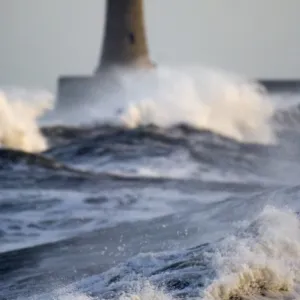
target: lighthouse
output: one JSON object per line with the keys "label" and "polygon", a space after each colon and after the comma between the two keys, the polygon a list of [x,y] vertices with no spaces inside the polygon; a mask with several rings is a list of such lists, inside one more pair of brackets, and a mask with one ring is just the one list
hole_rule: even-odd
{"label": "lighthouse", "polygon": [[57,96],[57,106],[67,105],[71,102],[85,98],[99,99],[107,93],[115,88],[119,88],[116,75],[114,76],[116,70],[121,69],[148,70],[155,67],[149,58],[149,54],[145,29],[144,12],[143,0],[107,0],[106,5],[106,16],[104,37],[102,51],[99,57],[99,61],[92,76],[62,76],[58,79]]}
{"label": "lighthouse", "polygon": [[112,66],[125,66],[139,68],[148,68],[152,66],[149,58],[148,49],[145,31],[143,7],[143,0],[108,0],[106,8],[106,20],[104,41],[103,50],[100,58],[99,65],[96,72],[101,73],[103,69],[109,68]]}

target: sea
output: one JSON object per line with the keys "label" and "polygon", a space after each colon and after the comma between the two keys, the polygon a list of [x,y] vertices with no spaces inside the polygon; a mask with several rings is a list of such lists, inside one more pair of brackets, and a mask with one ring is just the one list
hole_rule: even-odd
{"label": "sea", "polygon": [[0,98],[0,300],[92,300],[97,299],[146,300],[197,299],[209,300],[300,299],[300,161],[300,89],[267,88],[253,79],[224,70],[192,66],[186,67],[157,66],[155,70],[144,72],[123,70],[117,73],[118,87],[102,93],[83,96],[75,93],[66,100],[48,91],[15,86],[2,88]]}

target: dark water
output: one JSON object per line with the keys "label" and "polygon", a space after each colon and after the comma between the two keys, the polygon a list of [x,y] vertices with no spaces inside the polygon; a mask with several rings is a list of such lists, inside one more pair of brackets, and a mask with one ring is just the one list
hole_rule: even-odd
{"label": "dark water", "polygon": [[298,289],[300,258],[300,231],[298,219],[299,204],[300,142],[298,104],[292,104],[276,112],[272,126],[276,135],[276,143],[241,142],[209,130],[200,130],[184,124],[164,128],[152,125],[129,129],[118,126],[101,125],[85,127],[51,126],[42,129],[52,147],[42,154],[30,154],[17,150],[0,150],[0,299],[169,299],[173,298],[222,299],[279,298],[299,299]]}

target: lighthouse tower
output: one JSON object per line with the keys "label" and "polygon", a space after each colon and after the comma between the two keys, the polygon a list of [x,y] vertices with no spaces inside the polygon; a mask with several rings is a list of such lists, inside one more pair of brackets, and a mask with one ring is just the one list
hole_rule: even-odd
{"label": "lighthouse tower", "polygon": [[96,73],[101,73],[102,69],[109,68],[112,66],[131,66],[137,68],[150,68],[152,65],[149,59],[147,42],[145,32],[143,6],[143,0],[108,0],[106,10],[106,24],[103,49],[98,68]]}
{"label": "lighthouse tower", "polygon": [[118,87],[118,82],[116,82],[116,77],[112,74],[119,68],[126,68],[146,70],[154,67],[149,57],[144,21],[143,0],[107,0],[106,5],[106,18],[104,38],[102,52],[99,58],[99,62],[93,75],[89,76],[61,76],[58,81],[57,98],[58,106],[63,105],[63,106],[80,99],[88,98],[99,99],[104,96],[106,92]]}

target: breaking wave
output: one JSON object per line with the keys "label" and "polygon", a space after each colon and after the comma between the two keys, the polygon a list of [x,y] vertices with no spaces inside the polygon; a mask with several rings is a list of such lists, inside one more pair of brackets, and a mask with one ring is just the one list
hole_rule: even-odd
{"label": "breaking wave", "polygon": [[[107,99],[99,99],[93,102],[88,99],[81,100],[82,103],[72,103],[72,109],[62,112],[59,99],[56,110],[49,114],[45,113],[53,108],[53,99],[47,94],[36,94],[27,92],[27,98],[33,97],[34,101],[24,101],[24,93],[14,93],[0,92],[0,140],[3,147],[32,152],[42,152],[48,148],[47,140],[41,133],[38,123],[40,118],[46,119],[50,116],[44,125],[53,126],[60,124],[64,125],[75,125],[112,124],[128,128],[135,128],[148,125],[154,125],[164,128],[168,128],[180,124],[185,124],[199,130],[208,130],[240,142],[250,143],[273,144],[277,139],[271,122],[275,112],[274,106],[270,96],[257,84],[225,72],[196,68],[174,69],[163,67],[159,67],[154,71],[147,73],[135,72],[117,73],[117,79],[120,84],[114,96],[110,95]],[[73,114],[69,117],[68,112]]]}
{"label": "breaking wave", "polygon": [[56,126],[107,125],[120,126],[126,129],[132,129],[149,125],[155,125],[161,128],[168,128],[181,124],[187,125],[197,130],[209,131],[243,143],[273,144],[277,142],[277,134],[278,128],[294,128],[299,122],[299,98],[283,107],[278,95],[271,95],[259,84],[226,72],[196,68],[173,68],[159,67],[154,71],[147,73],[135,72],[117,73],[118,87],[107,99],[97,99],[93,101],[86,99],[72,103],[72,109],[61,110],[60,99],[56,105],[56,110],[46,113],[54,108],[54,98],[46,93],[39,93],[27,91],[13,93],[0,90],[0,143],[2,147],[29,152],[43,152],[49,147],[46,137],[41,133],[40,126],[51,128]]}
{"label": "breaking wave", "polygon": [[[172,252],[169,257],[167,253],[151,253],[137,256],[126,263],[118,266],[99,276],[93,277],[73,290],[74,297],[69,299],[76,299],[80,290],[79,299],[109,299],[130,300],[166,300],[177,299],[176,288],[171,290],[166,285],[167,281],[179,281],[185,276],[188,281],[186,295],[183,287],[179,287],[178,291],[184,295],[184,299],[190,299],[190,287],[197,287],[198,291],[193,291],[192,299],[213,300],[225,300],[264,299],[298,299],[300,295],[300,223],[296,214],[286,209],[280,209],[267,205],[260,214],[250,221],[239,223],[236,233],[216,244],[193,248],[183,252]],[[53,299],[67,299],[70,294],[61,289],[59,297]],[[83,292],[87,289],[97,292],[92,298]],[[208,270],[201,275],[204,269]],[[166,262],[165,266],[160,264]]]}
{"label": "breaking wave", "polygon": [[[271,123],[274,112],[273,104],[270,97],[261,86],[237,76],[223,72],[198,68],[175,68],[159,67],[152,71],[147,72],[137,71],[117,71],[112,80],[119,82],[114,90],[110,88],[108,95],[94,99],[74,100],[71,110],[65,107],[63,98],[59,100],[57,113],[64,124],[81,125],[91,123],[112,123],[128,128],[135,128],[140,126],[153,125],[164,128],[180,124],[186,124],[199,130],[208,130],[236,140],[242,142],[269,144],[275,142],[276,138]],[[75,110],[75,103],[79,106]]]}
{"label": "breaking wave", "polygon": [[32,152],[42,152],[48,148],[47,140],[40,131],[39,120],[48,120],[43,126],[52,126],[61,125],[65,126],[74,125],[112,124],[130,129],[142,126],[153,125],[163,128],[168,128],[181,124],[185,124],[199,130],[207,130],[243,143],[276,144],[276,124],[280,123],[282,127],[298,124],[298,103],[292,107],[279,108],[277,96],[269,95],[259,84],[226,72],[196,68],[173,68],[159,67],[154,71],[147,73],[135,72],[117,73],[118,87],[107,99],[97,99],[93,102],[86,98],[79,103],[72,103],[72,109],[60,110],[60,99],[57,105],[57,109],[46,115],[47,111],[52,110],[54,102],[49,94],[27,92],[27,98],[35,98],[30,101],[24,100],[24,93],[10,93],[0,90],[0,142],[3,147]]}
{"label": "breaking wave", "polygon": [[[169,127],[181,123],[187,124],[197,129],[203,130],[208,130],[242,142],[250,142],[267,144],[275,142],[275,135],[270,122],[275,111],[270,98],[264,90],[258,85],[230,75],[212,71],[176,71],[159,68],[155,74],[158,87],[153,95],[149,94],[145,98],[133,100],[129,100],[121,116],[121,122],[126,126],[132,128],[143,125],[154,124],[161,127]],[[132,87],[128,90],[134,91],[134,86],[138,81],[141,86],[148,86],[150,80],[148,76],[136,78],[126,78],[126,85]],[[130,95],[130,99],[134,99],[136,95]]]}
{"label": "breaking wave", "polygon": [[[199,291],[197,299],[210,300],[228,300],[261,299],[262,296],[268,299],[298,299],[300,295],[300,272],[300,223],[297,215],[287,210],[280,210],[271,206],[267,206],[255,219],[249,222],[242,222],[239,226],[237,233],[227,238],[220,243],[215,250],[211,252],[203,253],[204,256],[209,257],[211,261],[210,265],[214,271],[214,279],[204,278],[204,289]],[[136,300],[149,299],[156,299],[165,300],[174,299],[174,296],[161,287],[159,288],[147,281],[141,281],[135,286],[134,291],[124,294],[118,299],[132,299]]]}
{"label": "breaking wave", "polygon": [[48,146],[46,138],[42,134],[39,127],[38,120],[46,111],[52,108],[52,100],[49,94],[44,93],[40,94],[32,94],[28,96],[31,100],[26,100],[25,94],[20,92],[8,92],[0,91],[0,145],[4,148],[19,150],[26,152],[41,152],[47,149]]}
{"label": "breaking wave", "polygon": [[223,300],[236,299],[255,299],[261,296],[276,298],[281,298],[284,296],[293,296],[299,298],[299,292],[296,287],[299,285],[300,255],[300,231],[299,220],[296,215],[288,211],[279,210],[273,207],[268,206],[263,211],[255,220],[247,224],[242,224],[240,228],[239,233],[225,240],[222,244],[219,251],[214,256],[213,262],[218,274],[217,278],[208,287],[205,291],[205,299]]}

